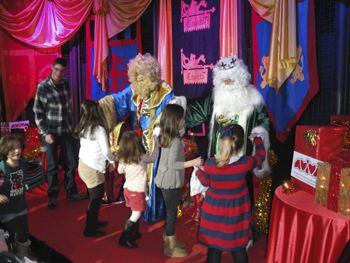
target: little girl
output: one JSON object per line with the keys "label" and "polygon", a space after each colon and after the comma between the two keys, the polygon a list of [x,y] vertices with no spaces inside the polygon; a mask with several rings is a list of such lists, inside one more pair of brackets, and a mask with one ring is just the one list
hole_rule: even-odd
{"label": "little girl", "polygon": [[169,104],[164,107],[160,121],[160,133],[158,139],[159,146],[161,147],[161,155],[157,175],[155,181],[156,185],[161,189],[165,205],[166,213],[163,238],[164,243],[163,246],[164,256],[169,257],[184,257],[188,255],[187,251],[182,249],[185,245],[184,243],[177,241],[175,231],[177,219],[177,208],[179,204],[180,190],[184,183],[185,169],[192,166],[199,166],[203,164],[201,157],[185,162],[184,146],[178,132],[183,128],[185,122],[184,117],[185,113],[183,108],[176,104]]}
{"label": "little girl", "polygon": [[196,168],[198,178],[204,186],[209,186],[205,196],[201,215],[199,241],[202,245],[209,247],[207,257],[207,263],[214,263],[220,262],[222,251],[231,251],[234,259],[234,263],[247,263],[248,259],[246,247],[251,237],[250,221],[251,223],[250,201],[245,179],[246,174],[252,169],[259,166],[265,160],[265,150],[261,138],[257,137],[257,133],[252,133],[249,137],[250,140],[254,140],[256,147],[256,154],[252,157],[245,156],[239,157],[237,154],[242,147],[244,142],[244,132],[242,127],[237,124],[232,124],[224,127],[221,133],[219,147],[220,152],[216,157],[207,159],[204,166],[204,172]]}
{"label": "little girl", "polygon": [[24,181],[28,168],[28,160],[22,159],[21,160],[22,152],[25,147],[22,139],[13,135],[8,135],[0,139],[0,168],[4,174],[4,176],[0,178],[0,220],[8,230],[11,236],[17,236],[16,244],[14,250],[17,250],[17,254],[27,257],[33,261],[38,260],[31,255],[30,245],[28,224],[27,207],[25,195],[26,189]]}
{"label": "little girl", "polygon": [[137,248],[138,246],[134,241],[142,236],[139,232],[139,218],[141,217],[141,213],[147,209],[146,196],[145,192],[148,190],[147,163],[154,163],[158,156],[158,146],[156,140],[155,141],[154,149],[151,156],[145,154],[145,150],[137,133],[133,131],[129,131],[124,133],[119,143],[119,148],[116,155],[117,161],[119,162],[118,169],[119,174],[125,173],[124,194],[126,206],[131,208],[132,212],[131,216],[125,221],[124,228],[121,236],[119,242],[120,245],[130,248]]}
{"label": "little girl", "polygon": [[115,169],[115,158],[109,147],[109,142],[107,134],[108,130],[108,125],[101,108],[98,102],[93,100],[86,100],[81,104],[80,121],[73,133],[73,136],[80,139],[79,163],[78,168],[79,175],[87,186],[90,199],[86,213],[86,225],[83,234],[86,237],[100,237],[106,235],[105,231],[96,230],[109,224],[107,221],[98,221],[98,216],[102,198],[104,194],[104,183],[105,179],[104,175],[106,166],[106,159],[109,163],[109,170],[112,171]]}

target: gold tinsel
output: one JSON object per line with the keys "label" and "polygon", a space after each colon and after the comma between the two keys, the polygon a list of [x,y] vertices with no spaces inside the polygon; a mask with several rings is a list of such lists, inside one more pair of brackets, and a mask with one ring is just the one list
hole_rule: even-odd
{"label": "gold tinsel", "polygon": [[179,205],[178,207],[177,212],[177,217],[180,217],[184,215],[184,214],[181,209]]}
{"label": "gold tinsel", "polygon": [[268,163],[270,167],[274,167],[277,162],[278,159],[277,156],[273,150],[269,149],[268,152]]}
{"label": "gold tinsel", "polygon": [[37,159],[40,155],[42,151],[42,146],[39,146],[34,150],[25,154],[23,154],[23,157],[27,159],[33,160]]}
{"label": "gold tinsel", "polygon": [[288,180],[284,181],[282,185],[283,189],[283,193],[289,194],[290,193],[294,193],[295,189],[295,180],[294,182],[291,178],[291,180]]}
{"label": "gold tinsel", "polygon": [[255,200],[255,204],[257,220],[257,227],[258,231],[261,236],[265,235],[268,233],[268,229],[267,225],[268,221],[267,204],[268,201],[270,196],[270,192],[272,180],[270,176],[270,174],[266,174],[260,183],[260,192],[259,197]]}
{"label": "gold tinsel", "polygon": [[304,133],[305,145],[307,149],[310,145],[315,146],[317,144],[317,140],[319,140],[319,136],[317,131],[315,130],[309,129],[311,130],[308,130]]}

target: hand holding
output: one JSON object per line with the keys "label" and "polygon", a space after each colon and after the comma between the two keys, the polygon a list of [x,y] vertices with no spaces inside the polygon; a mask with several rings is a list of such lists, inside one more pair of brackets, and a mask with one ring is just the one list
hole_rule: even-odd
{"label": "hand holding", "polygon": [[109,167],[109,172],[113,172],[115,169],[115,163],[110,163],[108,169]]}
{"label": "hand holding", "polygon": [[254,141],[254,138],[259,136],[259,134],[257,133],[252,133],[247,137],[252,141]]}
{"label": "hand holding", "polygon": [[0,195],[0,203],[3,204],[9,203],[9,201],[8,197],[4,195]]}
{"label": "hand holding", "polygon": [[193,160],[193,166],[202,166],[203,164],[203,160],[201,156]]}

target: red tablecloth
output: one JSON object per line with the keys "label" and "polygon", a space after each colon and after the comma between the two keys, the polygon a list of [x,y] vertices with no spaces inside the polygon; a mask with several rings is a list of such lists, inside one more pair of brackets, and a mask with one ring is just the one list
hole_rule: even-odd
{"label": "red tablecloth", "polygon": [[282,185],[276,189],[272,207],[268,240],[268,248],[266,260],[267,263],[333,263],[337,260],[350,237],[350,218],[341,215],[326,209],[314,203],[314,196],[300,190],[288,195],[283,193]]}

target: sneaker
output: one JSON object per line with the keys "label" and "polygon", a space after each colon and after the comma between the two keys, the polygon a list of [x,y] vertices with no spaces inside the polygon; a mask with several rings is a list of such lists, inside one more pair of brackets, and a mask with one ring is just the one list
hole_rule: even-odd
{"label": "sneaker", "polygon": [[78,193],[73,195],[67,194],[66,196],[66,200],[69,201],[88,201],[89,199],[88,197],[81,195]]}
{"label": "sneaker", "polygon": [[57,206],[57,197],[53,197],[55,198],[50,198],[48,204],[48,209],[52,210],[56,208]]}

